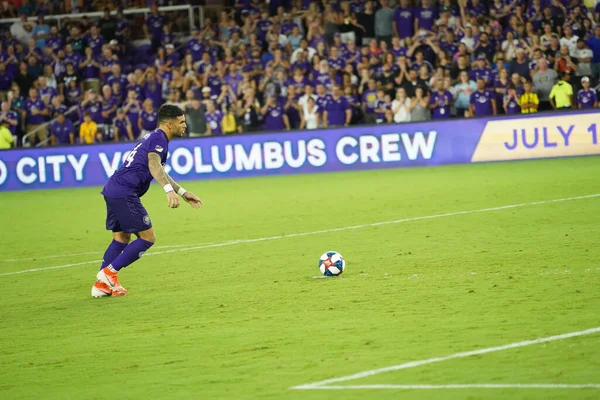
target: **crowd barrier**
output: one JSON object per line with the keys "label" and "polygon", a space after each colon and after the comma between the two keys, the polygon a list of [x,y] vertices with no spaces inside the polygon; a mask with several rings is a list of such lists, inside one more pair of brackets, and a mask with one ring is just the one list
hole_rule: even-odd
{"label": "crowd barrier", "polygon": [[[345,128],[277,133],[247,134],[208,138],[175,140],[170,143],[166,169],[175,180],[196,180],[305,173],[428,166],[451,164],[591,155],[600,155],[598,124],[600,112],[591,111],[484,119],[470,119],[435,121],[394,125],[356,126]],[[0,191],[100,186],[110,177],[127,156],[133,145],[129,143],[13,150],[0,151]]]}

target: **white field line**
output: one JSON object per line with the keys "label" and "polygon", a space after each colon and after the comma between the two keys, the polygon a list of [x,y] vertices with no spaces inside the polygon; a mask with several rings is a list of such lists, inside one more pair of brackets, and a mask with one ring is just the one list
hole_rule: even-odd
{"label": "white field line", "polygon": [[319,386],[311,389],[335,390],[362,389],[391,389],[410,390],[463,389],[600,389],[600,384],[457,384],[435,385],[426,385],[416,384],[406,385],[384,384],[375,384],[371,385],[358,385],[336,386]]}
{"label": "white field line", "polygon": [[369,370],[346,376],[293,387],[289,389],[303,390],[318,389],[326,389],[326,386],[330,384],[355,380],[380,374],[395,371],[412,368],[428,364],[436,363],[450,360],[495,352],[555,341],[597,333],[600,333],[600,327],[590,329],[530,340],[513,343],[505,345],[458,353],[450,355],[409,362],[401,364],[378,369]]}
{"label": "white field line", "polygon": [[[35,261],[39,260],[48,259],[64,258],[73,257],[85,255],[96,255],[103,254],[103,251],[93,251],[91,252],[69,253],[44,256],[36,257],[20,258],[10,259],[4,259],[0,260],[0,262],[8,263],[12,263],[26,261]],[[196,246],[201,245],[214,244],[214,242],[208,242],[210,243],[192,244],[166,245],[153,247],[156,249],[163,249],[183,247]]]}
{"label": "white field line", "polygon": [[[145,254],[145,257],[150,256],[169,254],[179,252],[184,252],[242,244],[260,242],[277,240],[287,238],[293,238],[358,229],[417,221],[434,219],[455,216],[506,210],[531,206],[563,202],[593,198],[600,197],[600,193],[587,195],[556,199],[514,204],[502,206],[471,210],[421,216],[380,222],[335,228],[308,232],[297,233],[252,239],[233,240],[224,242],[179,248]],[[99,261],[89,261],[55,266],[43,267],[19,271],[1,273],[0,277],[49,270],[65,268],[96,263]]]}

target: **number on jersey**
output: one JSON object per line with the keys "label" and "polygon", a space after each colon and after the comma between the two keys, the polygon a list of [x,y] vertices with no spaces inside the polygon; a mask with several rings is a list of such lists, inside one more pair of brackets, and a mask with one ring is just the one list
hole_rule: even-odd
{"label": "number on jersey", "polygon": [[124,166],[129,167],[133,161],[138,149],[142,144],[141,141],[140,143],[136,145],[132,151],[130,152],[125,160],[126,165]]}

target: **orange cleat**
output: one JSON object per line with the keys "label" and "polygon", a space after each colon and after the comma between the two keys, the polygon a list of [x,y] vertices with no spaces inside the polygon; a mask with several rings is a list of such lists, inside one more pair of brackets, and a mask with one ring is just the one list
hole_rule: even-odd
{"label": "orange cleat", "polygon": [[102,297],[111,296],[113,292],[110,287],[106,284],[102,282],[96,281],[93,286],[91,292],[92,297],[98,298]]}
{"label": "orange cleat", "polygon": [[123,296],[127,294],[127,290],[121,285],[117,277],[117,274],[110,271],[107,267],[98,272],[97,277],[97,281],[106,284],[111,290],[113,296]]}

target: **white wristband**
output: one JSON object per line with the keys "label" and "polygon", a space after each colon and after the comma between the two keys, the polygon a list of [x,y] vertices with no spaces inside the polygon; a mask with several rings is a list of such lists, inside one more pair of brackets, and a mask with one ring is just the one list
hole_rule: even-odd
{"label": "white wristband", "polygon": [[180,195],[182,197],[188,192],[183,188],[181,186],[177,192],[179,196]]}
{"label": "white wristband", "polygon": [[166,193],[173,192],[174,190],[173,186],[171,184],[167,184],[163,186],[163,190],[164,189]]}

